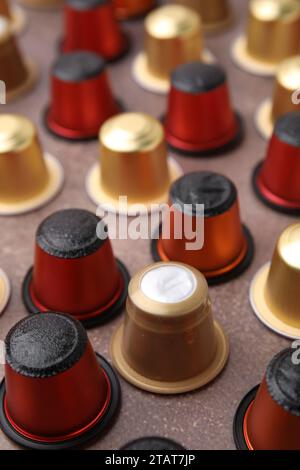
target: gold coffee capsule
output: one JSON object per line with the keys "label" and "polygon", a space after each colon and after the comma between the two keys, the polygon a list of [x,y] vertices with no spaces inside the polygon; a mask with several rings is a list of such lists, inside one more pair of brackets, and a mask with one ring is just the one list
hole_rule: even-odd
{"label": "gold coffee capsule", "polygon": [[6,101],[8,101],[19,96],[29,90],[34,84],[37,78],[37,66],[28,59],[23,59],[20,52],[15,38],[8,20],[1,16],[0,19],[0,80],[5,83],[6,91]]}
{"label": "gold coffee capsule", "polygon": [[202,58],[203,60],[212,61],[212,55],[203,50],[203,34],[201,20],[195,11],[180,5],[167,5],[156,9],[147,16],[144,23],[145,33],[145,51],[141,52],[134,60],[132,72],[134,78],[139,85],[148,90],[158,93],[168,93],[170,86],[170,76],[173,70],[178,66],[184,63],[197,61]]}
{"label": "gold coffee capsule", "polygon": [[258,130],[264,138],[268,139],[272,135],[275,123],[283,115],[300,109],[300,55],[298,55],[282,62],[279,67],[277,72],[273,99],[269,98],[262,103],[257,112],[255,118],[256,125]]}
{"label": "gold coffee capsule", "polygon": [[199,388],[209,383],[220,373],[226,364],[229,352],[228,340],[221,327],[213,318],[207,283],[203,275],[196,270],[184,264],[173,263],[156,263],[145,268],[135,275],[129,286],[125,321],[117,330],[112,338],[111,351],[114,364],[123,378],[137,387],[152,392],[162,394],[174,394],[188,392]]}
{"label": "gold coffee capsule", "polygon": [[[147,212],[153,204],[160,204],[168,201],[168,194],[169,188],[173,181],[177,179],[182,172],[175,160],[168,158],[164,130],[160,122],[147,114],[139,113],[124,113],[113,117],[106,121],[100,130],[99,137],[100,144],[101,164],[96,163],[87,175],[86,186],[88,194],[95,204],[117,212],[131,215],[136,213],[138,204],[140,213]],[[127,199],[120,202],[119,197]]]}
{"label": "gold coffee capsule", "polygon": [[62,7],[64,4],[64,0],[18,0],[19,2],[20,3],[27,7],[39,9],[49,9],[53,8]]}
{"label": "gold coffee capsule", "polygon": [[6,307],[10,297],[11,289],[10,282],[5,272],[1,269],[0,270],[0,315],[2,314],[5,308]]}
{"label": "gold coffee capsule", "polygon": [[279,63],[286,59],[300,53],[300,2],[297,0],[251,0],[249,4],[249,16],[246,36],[240,36],[235,42],[233,48],[233,58],[237,65],[250,73],[258,75],[271,76],[275,74]]}
{"label": "gold coffee capsule", "polygon": [[24,12],[20,7],[14,4],[9,0],[0,0],[0,16],[2,16],[6,18],[9,22],[12,28],[15,33],[18,33],[23,30],[26,20]]}
{"label": "gold coffee capsule", "polygon": [[43,154],[36,130],[31,121],[21,115],[7,114],[2,114],[0,117],[0,215],[8,215],[24,213],[34,210],[50,201],[58,192],[61,189],[63,181],[63,170],[60,164],[54,157],[49,154]]}
{"label": "gold coffee capsule", "polygon": [[252,281],[250,292],[250,298],[253,309],[258,318],[267,326],[274,331],[289,338],[300,338],[300,298],[299,294],[300,276],[300,223],[296,223],[288,227],[279,238],[275,250],[271,264],[269,263],[261,268]]}
{"label": "gold coffee capsule", "polygon": [[182,5],[193,9],[199,14],[201,19],[203,23],[203,26],[206,31],[214,31],[222,29],[230,25],[232,21],[233,17],[231,9],[229,4],[229,0],[175,0],[173,3]]}

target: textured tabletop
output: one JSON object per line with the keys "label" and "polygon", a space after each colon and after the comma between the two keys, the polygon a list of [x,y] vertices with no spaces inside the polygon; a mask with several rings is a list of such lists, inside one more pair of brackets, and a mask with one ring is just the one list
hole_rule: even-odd
{"label": "textured tabletop", "polygon": [[[210,170],[223,173],[233,180],[238,186],[242,217],[252,231],[256,242],[256,255],[251,268],[240,278],[228,284],[210,288],[215,317],[221,322],[230,337],[231,351],[228,365],[219,378],[202,390],[182,396],[164,397],[142,392],[121,380],[122,392],[122,406],[119,417],[112,429],[89,447],[95,449],[118,449],[129,440],[146,435],[159,435],[175,439],[189,449],[233,449],[232,422],[235,410],[240,400],[246,392],[260,381],[267,364],[274,354],[288,345],[288,341],[270,332],[254,316],[249,305],[248,294],[250,280],[259,267],[271,258],[276,238],[292,219],[269,210],[256,200],[250,185],[250,177],[253,167],[264,155],[266,144],[256,132],[253,122],[253,114],[260,102],[272,92],[273,80],[248,75],[233,65],[230,56],[230,48],[235,37],[244,26],[247,0],[232,0],[237,20],[233,29],[207,39],[207,44],[218,60],[227,69],[234,105],[244,115],[246,126],[246,140],[239,149],[224,157],[195,159],[176,157],[186,172],[196,170]],[[24,113],[38,125],[42,142],[45,149],[60,159],[66,171],[66,183],[62,194],[45,208],[29,215],[0,219],[0,265],[10,277],[13,287],[12,299],[0,320],[0,339],[4,339],[6,334],[13,324],[26,315],[21,299],[21,282],[33,260],[34,235],[37,226],[44,217],[58,209],[76,207],[95,210],[84,191],[84,175],[98,156],[98,143],[68,143],[54,138],[45,131],[42,124],[42,114],[48,99],[48,79],[49,67],[57,54],[56,46],[61,33],[61,11],[40,12],[27,10],[28,27],[21,39],[22,49],[40,65],[40,80],[37,87],[29,94],[12,104],[2,106],[1,111]],[[124,25],[131,35],[133,48],[129,56],[111,67],[111,75],[116,95],[122,98],[128,110],[143,111],[157,117],[161,116],[165,109],[166,102],[164,97],[146,92],[136,86],[131,77],[131,65],[134,55],[141,49],[143,42],[143,22],[138,20]],[[126,263],[132,274],[151,262],[149,241],[115,241],[114,246],[115,254]],[[118,319],[108,325],[89,331],[89,336],[96,350],[109,358],[109,344],[112,333],[120,320]],[[0,450],[18,448],[0,432]]]}

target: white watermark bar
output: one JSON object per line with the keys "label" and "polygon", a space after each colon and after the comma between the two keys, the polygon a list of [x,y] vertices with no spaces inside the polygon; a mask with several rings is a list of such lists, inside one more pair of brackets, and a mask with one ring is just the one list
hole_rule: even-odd
{"label": "white watermark bar", "polygon": [[292,95],[292,103],[295,105],[299,105],[300,103],[300,89],[298,89],[294,91]]}
{"label": "white watermark bar", "polygon": [[[204,245],[204,204],[187,204],[183,205],[153,204],[147,214],[142,204],[138,204],[136,207],[135,217],[133,214],[132,204],[130,207],[130,216],[125,215],[124,206],[126,209],[128,200],[126,196],[119,196],[119,207],[122,208],[122,215],[116,210],[99,206],[96,213],[101,220],[98,225],[97,230],[97,235],[99,239],[106,239],[108,235],[111,240],[152,240],[160,238],[165,239],[184,240],[186,251],[194,251],[202,249]],[[109,233],[104,229],[107,225]],[[161,225],[161,231],[157,230]]]}

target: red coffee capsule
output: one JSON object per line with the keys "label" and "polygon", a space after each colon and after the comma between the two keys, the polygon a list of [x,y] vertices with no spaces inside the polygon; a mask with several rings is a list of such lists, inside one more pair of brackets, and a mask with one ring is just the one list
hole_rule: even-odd
{"label": "red coffee capsule", "polygon": [[300,215],[300,187],[299,183],[300,161],[300,112],[296,111],[287,114],[278,119],[273,135],[270,141],[265,161],[258,164],[254,171],[252,181],[255,192],[261,201],[271,208],[277,211],[294,215]]}
{"label": "red coffee capsule", "polygon": [[156,6],[156,0],[112,0],[115,11],[116,16],[119,20],[123,20],[132,19],[143,16]]}
{"label": "red coffee capsule", "polygon": [[28,448],[54,450],[71,448],[82,444],[94,438],[105,430],[116,414],[120,400],[120,388],[117,376],[106,360],[94,352],[84,329],[79,322],[66,315],[51,312],[46,315],[31,316],[20,321],[11,329],[5,341],[6,356],[5,377],[0,386],[0,425],[4,433],[18,444]]}
{"label": "red coffee capsule", "polygon": [[237,448],[241,450],[300,450],[300,401],[299,397],[300,377],[300,366],[297,361],[295,362],[296,351],[289,348],[282,351],[274,357],[267,369],[266,374],[260,386],[256,387],[247,394],[242,401],[239,406],[234,419],[234,437]]}
{"label": "red coffee capsule", "polygon": [[69,313],[87,327],[91,327],[112,320],[122,309],[126,300],[129,275],[124,265],[114,257],[106,226],[97,216],[85,210],[75,209],[70,209],[57,212],[45,219],[37,230],[36,239],[34,267],[30,269],[25,278],[23,285],[23,300],[27,310],[31,313],[54,311]]}
{"label": "red coffee capsule", "polygon": [[169,96],[167,114],[165,120],[166,140],[174,150],[184,154],[201,155],[220,154],[226,152],[239,145],[243,137],[243,129],[241,117],[233,111],[227,83],[226,73],[219,65],[195,62],[179,66],[173,73],[171,79],[171,90]]}
{"label": "red coffee capsule", "polygon": [[64,13],[65,31],[65,35],[62,46],[62,51],[67,52],[83,50],[94,52],[102,56],[108,61],[115,61],[123,56],[128,52],[129,46],[129,41],[127,36],[122,30],[116,18],[114,8],[111,0],[66,0]]}
{"label": "red coffee capsule", "polygon": [[[241,221],[237,190],[233,183],[223,175],[210,172],[194,172],[183,176],[172,184],[169,196],[169,210],[164,216],[159,236],[152,239],[152,253],[154,261],[175,261],[190,265],[202,272],[210,285],[229,281],[243,273],[252,262],[254,254],[254,244],[252,236],[248,228]],[[204,205],[204,210],[200,205]]]}
{"label": "red coffee capsule", "polygon": [[106,70],[105,61],[99,56],[91,52],[81,51],[61,55],[52,68],[51,87],[51,103],[46,112],[45,121],[48,130],[57,136],[71,140],[81,140],[97,138],[100,127],[106,120],[121,111],[121,105],[114,99]]}

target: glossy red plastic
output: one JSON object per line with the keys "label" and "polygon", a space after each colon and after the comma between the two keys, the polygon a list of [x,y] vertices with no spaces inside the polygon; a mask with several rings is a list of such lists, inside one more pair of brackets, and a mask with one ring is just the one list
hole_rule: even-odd
{"label": "glossy red plastic", "polygon": [[37,307],[44,311],[50,311],[69,312],[80,321],[98,315],[105,310],[119,298],[124,287],[124,283],[112,251],[110,241],[106,240],[99,250],[91,255],[75,259],[66,259],[53,256],[45,252],[37,244],[35,250],[35,259],[32,282],[30,288],[31,295]]}
{"label": "glossy red plastic", "polygon": [[110,401],[111,392],[108,378],[100,366],[89,342],[82,357],[71,369],[51,377],[43,378],[34,378],[17,373],[7,363],[5,367],[6,391],[4,404],[7,418],[12,426],[21,434],[31,439],[42,442],[52,442],[68,440],[83,434],[97,423],[105,412]]}
{"label": "glossy red plastic", "polygon": [[97,137],[101,125],[110,117],[120,112],[120,107],[113,96],[108,77],[105,71],[97,77],[77,82],[64,81],[53,76],[51,80],[51,103],[46,118],[47,125],[52,132],[66,138],[75,139]]}
{"label": "glossy red plastic", "polygon": [[102,56],[109,61],[115,60],[122,55],[128,49],[128,39],[122,30],[117,20],[113,6],[112,1],[106,1],[93,8],[81,9],[77,9],[67,2],[65,3],[64,12],[65,34],[62,46],[62,52],[69,52],[79,50],[85,50],[95,52]]}

